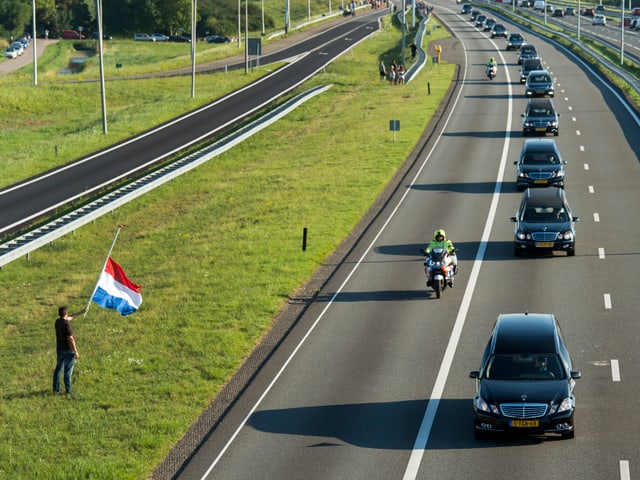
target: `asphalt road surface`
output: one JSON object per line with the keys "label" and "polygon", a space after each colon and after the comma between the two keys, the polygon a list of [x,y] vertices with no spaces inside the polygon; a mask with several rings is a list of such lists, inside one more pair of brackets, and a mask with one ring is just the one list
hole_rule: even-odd
{"label": "asphalt road surface", "polygon": [[273,73],[249,86],[149,132],[17,185],[0,190],[0,234],[17,228],[29,221],[43,216],[62,205],[95,191],[117,179],[130,176],[156,163],[185,148],[222,132],[274,101],[280,96],[290,91],[345,51],[377,30],[379,17],[388,12],[383,9],[366,13],[336,23],[333,27],[299,42],[293,42],[289,48],[275,52],[264,58],[263,62],[297,58]]}
{"label": "asphalt road surface", "polygon": [[[575,212],[579,217],[576,257],[557,254],[513,257],[513,217],[522,195],[515,190],[515,162],[523,142],[520,116],[526,105],[515,52],[505,52],[503,39],[492,40],[474,28],[453,2],[435,2],[435,12],[461,40],[463,81],[429,145],[422,150],[390,198],[293,329],[219,425],[181,471],[179,478],[190,479],[494,479],[640,479],[640,447],[637,433],[640,417],[633,405],[640,392],[636,289],[640,278],[638,205],[640,201],[639,118],[622,105],[619,97],[585,65],[544,38],[534,38],[546,65],[557,82],[556,106],[562,115],[558,144],[567,163],[566,192]],[[553,312],[560,321],[576,367],[584,373],[577,385],[576,439],[564,440],[555,437],[474,439],[472,428],[473,382],[467,374],[477,368],[492,326],[499,312]],[[440,300],[426,287],[419,250],[441,226],[459,249],[460,270],[454,290],[447,289]],[[490,82],[484,75],[484,63],[494,55],[500,64],[497,78]]]}

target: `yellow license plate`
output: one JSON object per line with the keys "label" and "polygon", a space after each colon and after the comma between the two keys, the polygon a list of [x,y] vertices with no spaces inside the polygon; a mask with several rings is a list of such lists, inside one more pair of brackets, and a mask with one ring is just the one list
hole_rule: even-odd
{"label": "yellow license plate", "polygon": [[546,132],[547,128],[545,127],[539,127],[541,128],[536,128],[536,131],[541,132]]}
{"label": "yellow license plate", "polygon": [[539,421],[537,420],[513,420],[509,423],[511,427],[524,428],[531,428],[538,427],[539,425]]}
{"label": "yellow license plate", "polygon": [[535,180],[534,183],[537,184],[547,184],[548,182],[548,180]]}
{"label": "yellow license plate", "polygon": [[554,242],[536,242],[536,247],[543,248],[551,248],[554,246]]}

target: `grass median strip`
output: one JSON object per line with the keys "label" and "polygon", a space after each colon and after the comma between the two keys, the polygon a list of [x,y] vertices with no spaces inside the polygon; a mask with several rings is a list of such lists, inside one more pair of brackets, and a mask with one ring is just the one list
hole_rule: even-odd
{"label": "grass median strip", "polygon": [[[146,478],[258,343],[289,296],[302,285],[348,235],[408,156],[451,83],[454,65],[428,65],[409,86],[391,86],[378,78],[377,63],[400,58],[398,29],[389,27],[387,18],[384,29],[342,57],[302,88],[333,83],[327,92],[310,100],[280,121],[207,164],[31,255],[4,267],[0,273],[3,289],[0,368],[3,373],[0,410],[4,434],[0,443],[0,478]],[[52,396],[51,377],[55,360],[54,322],[58,306],[66,304],[75,312],[88,301],[117,223],[128,225],[121,233],[113,255],[133,281],[142,285],[143,306],[129,318],[93,306],[86,318],[72,322],[81,357],[74,370],[74,396]],[[400,119],[402,127],[394,142],[389,126],[389,119]],[[302,228],[309,228],[307,252],[301,250]],[[429,39],[435,42],[445,29],[437,29]],[[84,132],[86,138],[99,135]]]}

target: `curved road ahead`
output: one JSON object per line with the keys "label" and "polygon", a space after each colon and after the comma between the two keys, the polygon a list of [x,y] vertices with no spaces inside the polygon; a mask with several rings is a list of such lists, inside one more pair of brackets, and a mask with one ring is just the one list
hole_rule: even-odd
{"label": "curved road ahead", "polygon": [[264,63],[299,57],[272,74],[234,93],[149,132],[20,184],[0,190],[0,234],[15,229],[32,219],[37,218],[73,200],[95,191],[117,179],[130,176],[192,145],[218,134],[264,107],[293,89],[340,55],[379,28],[378,19],[388,11],[384,10],[370,11],[336,24],[335,26],[290,47],[262,58]]}

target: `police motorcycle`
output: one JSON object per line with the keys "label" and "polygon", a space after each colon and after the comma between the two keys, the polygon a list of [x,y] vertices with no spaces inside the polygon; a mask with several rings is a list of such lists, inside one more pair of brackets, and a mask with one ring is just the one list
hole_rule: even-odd
{"label": "police motorcycle", "polygon": [[[437,298],[440,298],[443,291],[448,287],[453,287],[455,274],[454,267],[451,260],[450,255],[446,248],[436,247],[428,253],[423,249],[419,250],[425,256],[424,265],[424,269],[426,277],[426,285],[434,289]],[[458,249],[454,249],[452,253],[456,253]]]}
{"label": "police motorcycle", "polygon": [[486,68],[486,73],[487,77],[491,80],[497,75],[497,65],[487,65]]}

